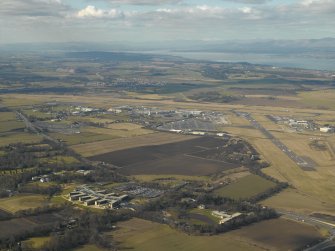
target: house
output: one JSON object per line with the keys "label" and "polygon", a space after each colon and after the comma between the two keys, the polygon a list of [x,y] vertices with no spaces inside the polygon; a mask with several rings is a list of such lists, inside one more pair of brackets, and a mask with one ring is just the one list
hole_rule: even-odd
{"label": "house", "polygon": [[199,206],[198,204],[198,209],[206,209],[206,206],[204,204],[200,204]]}
{"label": "house", "polygon": [[212,215],[218,218],[220,218],[219,224],[224,224],[226,222],[230,221],[230,220],[235,218],[241,215],[241,213],[238,213],[238,212],[231,215],[223,211],[212,211]]}
{"label": "house", "polygon": [[321,127],[320,130],[320,132],[329,133],[333,133],[335,130],[335,128],[329,127]]}

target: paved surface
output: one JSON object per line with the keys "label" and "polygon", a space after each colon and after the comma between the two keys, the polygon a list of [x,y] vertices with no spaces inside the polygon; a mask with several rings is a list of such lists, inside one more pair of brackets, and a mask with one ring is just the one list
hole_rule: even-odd
{"label": "paved surface", "polygon": [[31,123],[27,117],[25,115],[18,111],[16,111],[17,116],[21,118],[25,124],[27,129],[28,129],[35,133],[40,135],[46,139],[47,139],[57,144],[61,143],[57,140],[53,138],[42,132],[42,130]]}
{"label": "paved surface", "polygon": [[271,140],[273,144],[274,144],[291,159],[300,167],[304,170],[307,171],[313,171],[315,166],[314,163],[310,160],[306,158],[306,159],[296,154],[278,139],[273,136],[270,132],[256,121],[249,113],[241,112],[235,112],[238,116],[242,116],[250,122],[252,126],[262,132],[267,138]]}

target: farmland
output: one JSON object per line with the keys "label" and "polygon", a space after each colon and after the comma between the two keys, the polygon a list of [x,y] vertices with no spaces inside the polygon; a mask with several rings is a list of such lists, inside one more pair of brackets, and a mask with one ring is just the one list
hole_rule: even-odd
{"label": "farmland", "polygon": [[133,219],[133,220],[119,224],[119,230],[112,234],[114,239],[120,242],[122,250],[132,249],[138,251],[145,251],[149,249],[167,251],[174,250],[191,251],[204,250],[208,249],[209,244],[212,251],[218,250],[222,250],[222,244],[223,242],[226,249],[232,249],[237,251],[241,250],[259,251],[263,249],[237,239],[233,239],[227,235],[209,237],[195,236],[190,236],[172,229],[168,226],[137,219]]}
{"label": "farmland", "polygon": [[69,145],[85,144],[87,143],[103,141],[107,139],[113,139],[118,138],[117,136],[102,134],[95,133],[89,132],[82,132],[84,133],[77,134],[67,135],[56,133],[50,133],[50,137],[51,136],[64,142]]}
{"label": "farmland", "polygon": [[[15,239],[4,238],[0,240],[0,248],[9,249],[14,242],[27,242],[39,249],[46,240],[62,250],[107,250],[99,246],[118,245],[121,249],[146,250],[301,250],[305,246],[321,239],[320,231],[327,231],[311,220],[311,215],[331,220],[335,210],[334,187],[335,177],[334,164],[335,154],[334,133],[320,133],[320,127],[335,128],[334,95],[333,80],[329,72],[283,68],[237,63],[206,62],[160,56],[116,53],[84,52],[59,54],[55,51],[51,57],[32,55],[0,58],[0,157],[2,161],[0,212],[0,233],[15,235]],[[284,220],[290,211],[302,214],[310,225]],[[306,170],[290,156],[294,154],[313,162],[313,168]],[[49,226],[43,233],[34,230],[34,226]],[[278,141],[282,142],[287,148],[278,147]],[[213,211],[218,211],[218,217],[212,215]],[[278,212],[284,212],[282,219]]]}
{"label": "farmland", "polygon": [[310,226],[283,219],[276,219],[270,220],[261,222],[261,223],[248,226],[239,230],[234,231],[232,234],[245,238],[253,242],[275,250],[300,250],[307,245],[312,244],[319,241],[322,237],[315,228]]}
{"label": "farmland", "polygon": [[228,197],[234,199],[247,199],[261,193],[266,191],[266,190],[274,187],[276,185],[272,182],[264,179],[259,176],[253,175],[250,175],[243,177],[228,185],[214,191],[215,194],[225,197]]}
{"label": "farmland", "polygon": [[[151,249],[164,250],[218,250],[222,250],[222,242],[227,250],[298,250],[308,244],[318,241],[321,237],[317,231],[311,227],[290,221],[280,219],[267,221],[234,231],[230,233],[214,236],[191,236],[175,231],[168,226],[137,219],[132,220],[118,224],[119,229],[112,234],[115,240],[120,241],[122,249],[120,250],[125,250],[130,248],[138,251]],[[288,231],[283,229],[291,229]]]}
{"label": "farmland", "polygon": [[14,213],[21,210],[30,209],[40,207],[46,205],[50,204],[49,203],[46,197],[38,195],[21,195],[17,196],[12,196],[14,197],[0,199],[0,209],[4,210],[8,212]]}
{"label": "farmland", "polygon": [[18,231],[18,230],[23,232],[28,231],[33,231],[34,227],[35,227],[38,225],[26,219],[17,218],[19,219],[14,219],[5,221],[1,221],[0,228],[0,238],[7,236],[15,235]]}
{"label": "farmland", "polygon": [[185,136],[173,134],[163,133],[155,133],[147,135],[128,138],[123,138],[112,140],[105,140],[98,142],[91,143],[72,146],[74,150],[86,157],[102,154],[125,149],[138,147],[154,145],[158,145],[168,143],[183,141],[186,139],[193,138],[190,136]]}
{"label": "farmland", "polygon": [[91,157],[90,159],[93,160],[108,162],[119,167],[122,167],[119,172],[129,175],[135,175],[152,174],[156,175],[163,174],[192,175],[203,176],[208,175],[229,169],[238,167],[238,165],[195,157],[191,154],[205,149],[218,147],[224,143],[224,141],[220,139],[210,138],[197,138],[186,141],[182,141],[177,143],[162,144],[157,146],[150,146],[135,148],[108,153]]}

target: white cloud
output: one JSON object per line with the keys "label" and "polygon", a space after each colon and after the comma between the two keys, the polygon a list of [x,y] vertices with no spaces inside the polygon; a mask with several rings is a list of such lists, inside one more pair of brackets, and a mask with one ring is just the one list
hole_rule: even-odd
{"label": "white cloud", "polygon": [[0,0],[0,14],[7,16],[30,16],[34,17],[39,16],[43,17],[44,16],[63,16],[67,12],[71,11],[70,7],[64,4],[59,0]]}
{"label": "white cloud", "polygon": [[271,0],[223,0],[221,1],[233,2],[237,3],[250,4],[262,4],[273,1]]}
{"label": "white cloud", "polygon": [[125,5],[125,4],[132,5],[154,5],[171,4],[175,4],[180,3],[184,0],[99,0],[102,1],[107,2],[112,4]]}
{"label": "white cloud", "polygon": [[[124,3],[142,5],[156,3],[156,7],[121,6],[101,5],[109,7],[104,8],[91,4],[81,9],[74,9],[64,4],[73,0],[0,0],[0,21],[3,25],[0,29],[0,41],[6,39],[6,35],[20,38],[20,34],[26,34],[31,31],[32,39],[38,39],[34,32],[39,34],[51,31],[48,37],[52,34],[63,34],[63,36],[83,36],[83,39],[112,39],[151,40],[164,38],[179,39],[197,39],[205,37],[228,38],[281,38],[304,36],[318,37],[323,36],[335,36],[335,0],[297,0],[291,4],[280,3],[252,5],[248,4],[216,6],[210,4],[198,5],[194,4],[166,5],[164,3],[182,2],[178,0],[137,0],[109,0],[110,3]],[[108,0],[87,0],[89,3]],[[238,0],[245,2],[258,1]],[[88,32],[95,34],[87,36]],[[14,33],[21,28],[21,32]]]}
{"label": "white cloud", "polygon": [[81,18],[114,18],[123,17],[123,12],[116,9],[105,10],[96,8],[95,6],[90,5],[85,8],[77,12],[75,16]]}

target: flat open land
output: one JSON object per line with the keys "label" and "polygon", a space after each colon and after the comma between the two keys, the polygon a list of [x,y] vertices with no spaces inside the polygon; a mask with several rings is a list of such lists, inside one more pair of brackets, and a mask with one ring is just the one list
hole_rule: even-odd
{"label": "flat open land", "polygon": [[0,228],[0,237],[10,236],[18,233],[18,229],[21,232],[33,230],[36,225],[35,223],[29,220],[23,218],[19,218],[17,219],[7,220],[5,221],[1,221]]}
{"label": "flat open land", "polygon": [[43,206],[50,204],[49,203],[45,196],[37,195],[19,195],[17,196],[10,197],[8,198],[0,199],[0,209],[11,213],[14,213],[18,211],[28,209],[35,208]]}
{"label": "flat open land", "polygon": [[118,224],[119,228],[118,230],[112,233],[114,240],[120,242],[121,250],[147,251],[152,250],[169,251],[173,250],[188,251],[201,251],[205,250],[218,251],[226,250],[243,251],[247,250],[250,251],[259,251],[264,249],[240,240],[240,238],[231,238],[231,235],[207,236],[191,236],[173,229],[166,225],[155,223],[148,221],[135,218],[129,221],[123,222]]}
{"label": "flat open land", "polygon": [[125,250],[129,249],[137,251],[154,250],[171,251],[169,250],[193,251],[212,250],[210,251],[232,250],[236,251],[243,250],[253,251],[260,250],[301,250],[301,248],[323,237],[312,227],[283,219],[278,219],[261,222],[247,227],[227,233],[215,236],[192,236],[173,229],[166,225],[155,223],[148,221],[135,218],[129,221],[118,223],[119,229],[112,233],[114,240],[121,242],[121,250]]}
{"label": "flat open land", "polygon": [[203,150],[217,147],[222,145],[226,142],[221,139],[209,137],[199,137],[192,139],[179,142],[152,146],[147,146],[128,149],[104,154],[91,157],[91,160],[107,162],[122,168],[118,170],[123,174],[130,175],[157,174],[197,175],[198,176],[204,175],[208,175],[222,171],[238,167],[238,165],[192,156],[192,154]]}
{"label": "flat open land", "polygon": [[299,213],[310,214],[314,212],[322,212],[326,214],[334,214],[335,210],[335,206],[323,203],[322,201],[316,198],[312,197],[307,194],[302,193],[295,189],[288,188],[290,189],[286,189],[280,193],[273,196],[261,202],[262,205],[270,206],[282,210],[289,211],[293,210],[299,212]]}
{"label": "flat open land", "polygon": [[79,134],[69,134],[69,135],[57,133],[50,133],[50,136],[56,139],[62,140],[64,142],[69,145],[85,144],[88,143],[94,142],[103,141],[107,139],[112,139],[119,138],[119,137],[111,135],[107,135],[89,132],[83,132]]}
{"label": "flat open land", "polygon": [[81,247],[73,249],[73,251],[107,251],[108,249],[101,248],[95,245],[93,245],[87,244],[89,245],[85,245]]}
{"label": "flat open land", "polygon": [[175,142],[183,141],[187,139],[191,139],[195,137],[189,136],[181,135],[170,133],[154,133],[152,134],[139,136],[135,137],[114,139],[115,140],[107,140],[85,144],[76,145],[72,147],[74,150],[86,157],[88,157],[96,155],[125,149],[139,147],[144,146],[157,145]]}
{"label": "flat open land", "polygon": [[23,246],[28,245],[34,248],[35,249],[41,249],[45,243],[49,241],[50,239],[50,237],[33,237],[35,238],[31,238],[23,242]]}
{"label": "flat open land", "polygon": [[255,243],[262,245],[268,246],[270,250],[302,250],[306,245],[314,243],[323,238],[318,231],[312,226],[306,225],[283,219],[274,219],[272,220],[263,221],[259,223],[244,227],[238,230],[232,232],[232,234],[246,238]]}
{"label": "flat open land", "polygon": [[259,176],[251,174],[247,176],[243,177],[228,185],[214,191],[215,194],[225,197],[228,197],[234,199],[246,199],[257,195],[275,186],[275,183],[274,183],[263,178]]}
{"label": "flat open land", "polygon": [[22,122],[12,120],[14,121],[4,121],[0,122],[0,133],[8,132],[22,131],[25,126]]}
{"label": "flat open land", "polygon": [[[9,220],[1,221],[0,228],[0,238],[4,236],[10,237],[11,236],[19,233],[32,232],[33,232],[35,227],[44,226],[52,226],[59,222],[63,220],[60,215],[52,214],[39,214],[41,215],[19,218],[17,218]],[[43,238],[39,239],[36,240],[39,242],[41,242]]]}
{"label": "flat open land", "polygon": [[36,143],[41,141],[42,139],[42,137],[34,134],[26,133],[22,132],[18,133],[11,132],[11,133],[0,134],[0,146],[4,146],[9,144],[18,143],[16,142],[29,143]]}
{"label": "flat open land", "polygon": [[102,128],[92,127],[88,127],[83,129],[84,133],[85,132],[100,134],[107,135],[111,135],[118,138],[133,137],[137,136],[142,135],[153,133],[153,131],[141,128],[129,129],[120,129]]}
{"label": "flat open land", "polygon": [[16,117],[14,113],[12,112],[0,112],[0,122],[5,122],[9,121],[16,120]]}

